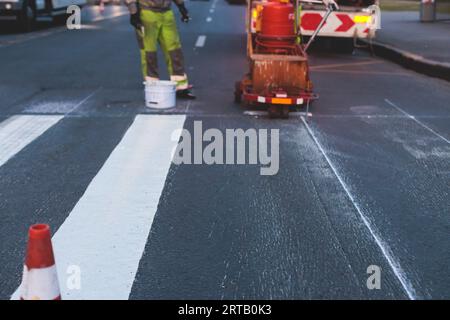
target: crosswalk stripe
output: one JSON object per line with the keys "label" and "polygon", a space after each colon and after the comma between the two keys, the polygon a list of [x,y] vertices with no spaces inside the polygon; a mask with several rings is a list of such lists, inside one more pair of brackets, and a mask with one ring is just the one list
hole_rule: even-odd
{"label": "crosswalk stripe", "polygon": [[0,123],[0,166],[6,163],[6,162],[33,141],[58,122],[64,117],[60,115],[16,115],[18,116],[13,116]]}
{"label": "crosswalk stripe", "polygon": [[[160,197],[172,159],[172,153],[178,143],[172,140],[174,132],[181,132],[185,119],[185,115],[137,115],[133,123],[90,184],[87,189],[65,221],[53,237],[53,243],[63,299],[128,299],[150,230]],[[71,270],[80,270],[80,289],[69,286],[75,274],[71,274]],[[16,290],[12,298],[17,299],[20,290]]]}

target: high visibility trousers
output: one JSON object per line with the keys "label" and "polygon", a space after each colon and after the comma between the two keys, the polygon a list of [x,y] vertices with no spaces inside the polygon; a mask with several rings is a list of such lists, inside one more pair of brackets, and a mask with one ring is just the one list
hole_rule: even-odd
{"label": "high visibility trousers", "polygon": [[159,12],[143,9],[141,11],[141,20],[145,30],[137,30],[137,36],[141,54],[142,71],[145,80],[154,80],[159,79],[157,56],[158,43],[161,46],[166,62],[171,80],[177,82],[177,90],[188,89],[188,81],[184,66],[184,60],[179,36],[173,11],[169,10],[163,12]]}

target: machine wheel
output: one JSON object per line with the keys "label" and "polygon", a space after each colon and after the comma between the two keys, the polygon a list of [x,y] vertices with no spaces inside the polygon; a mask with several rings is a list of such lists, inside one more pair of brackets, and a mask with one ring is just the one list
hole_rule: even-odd
{"label": "machine wheel", "polygon": [[284,119],[288,119],[289,117],[289,106],[282,106],[280,109],[279,107],[280,117]]}
{"label": "machine wheel", "polygon": [[22,11],[18,17],[18,21],[21,31],[25,32],[29,32],[33,30],[35,26],[36,16],[36,12],[34,7],[27,1],[26,1],[22,10]]}
{"label": "machine wheel", "polygon": [[278,111],[276,107],[272,105],[269,105],[268,110],[268,112],[269,118],[274,119],[274,118],[278,118]]}
{"label": "machine wheel", "polygon": [[289,118],[289,106],[270,105],[268,108],[268,112],[269,118],[274,119],[276,118],[287,119]]}
{"label": "machine wheel", "polygon": [[276,105],[269,105],[268,110],[267,109],[269,118],[273,119],[280,118],[281,116],[281,109]]}

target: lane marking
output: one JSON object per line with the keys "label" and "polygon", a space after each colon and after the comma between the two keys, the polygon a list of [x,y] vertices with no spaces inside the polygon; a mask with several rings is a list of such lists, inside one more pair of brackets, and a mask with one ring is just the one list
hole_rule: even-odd
{"label": "lane marking", "polygon": [[319,65],[315,65],[310,67],[310,70],[314,70],[330,68],[347,67],[345,68],[356,66],[370,65],[375,64],[379,64],[383,62],[381,61],[376,61],[370,60],[368,61],[357,62],[351,63],[329,64]]}
{"label": "lane marking", "polygon": [[450,144],[450,140],[449,140],[419,120],[414,116],[408,113],[401,108],[397,105],[389,100],[390,99],[385,99],[386,104],[387,103],[396,109],[403,114],[408,118],[414,121],[418,124],[444,141],[448,144]]}
{"label": "lane marking", "polygon": [[405,76],[410,77],[410,74],[409,74],[405,72],[393,72],[373,71],[367,71],[351,70],[331,69],[315,69],[317,70],[312,70],[316,73],[334,73],[339,74],[337,73],[348,74],[353,74],[374,75],[378,75],[401,76]]}
{"label": "lane marking", "polygon": [[2,122],[0,122],[0,167],[22,150],[65,117],[65,115],[73,111],[82,105],[94,95],[99,89],[97,89],[91,93],[75,105],[66,113],[61,115],[57,114],[49,115],[38,114],[40,115],[30,114],[14,115]]}
{"label": "lane marking", "polygon": [[[53,27],[49,30],[36,31],[30,34],[21,35],[15,39],[7,40],[3,40],[0,36],[0,48],[8,47],[14,45],[21,44],[29,41],[47,37],[53,35],[60,33],[64,31],[69,31],[66,26],[59,26],[57,27]],[[82,23],[82,29],[91,29],[95,27],[90,24],[103,21],[110,19],[114,19],[128,14],[128,10],[120,12],[114,12],[110,15],[106,16],[99,16],[91,20],[86,23]]]}
{"label": "lane marking", "polygon": [[[374,115],[366,114],[347,114],[349,115],[343,114],[321,114],[315,113],[314,116],[318,118],[365,118],[369,119],[371,118],[392,119],[403,119],[407,118],[406,116],[402,115],[394,115],[372,114]],[[425,115],[420,117],[421,118],[432,119],[450,119],[450,116],[430,115]]]}
{"label": "lane marking", "polygon": [[199,36],[198,36],[195,46],[198,47],[204,47],[206,40],[206,35],[201,35]]}
{"label": "lane marking", "polygon": [[[268,111],[258,110],[248,110],[243,112],[244,115],[253,116],[267,116],[269,115]],[[289,116],[298,116],[296,117],[302,116],[306,116],[311,117],[312,115],[311,111],[310,113],[309,111],[307,115],[306,112],[289,112]]]}
{"label": "lane marking", "polygon": [[28,145],[65,117],[62,115],[17,115],[11,117],[0,123],[0,167],[4,164]]}
{"label": "lane marking", "polygon": [[207,17],[206,20],[206,22],[211,22],[212,20],[212,18],[211,17]]}
{"label": "lane marking", "polygon": [[363,213],[360,207],[342,178],[326,153],[312,130],[302,115],[301,119],[311,137],[316,145],[317,146],[340,183],[359,215],[365,225],[374,239],[378,247],[379,247],[398,280],[399,280],[405,292],[410,300],[416,300],[416,295],[415,291],[402,268],[399,263],[392,255],[386,244],[372,227],[370,222]]}
{"label": "lane marking", "polygon": [[66,114],[68,114],[74,111],[79,107],[89,100],[92,97],[102,88],[100,87],[96,89],[83,99],[67,112]]}
{"label": "lane marking", "polygon": [[23,43],[28,42],[28,41],[43,38],[52,35],[60,33],[67,30],[67,28],[65,27],[57,27],[51,30],[42,31],[38,31],[32,34],[27,35],[23,35],[17,38],[18,39],[8,40],[1,40],[0,38],[0,48],[8,47],[14,45]]}
{"label": "lane marking", "polygon": [[[146,115],[137,115],[134,121],[103,166],[94,178],[72,211],[53,237],[54,250],[63,299],[128,299],[149,234],[172,159],[172,153],[177,144],[171,138],[175,131],[179,138],[186,116]],[[81,290],[69,290],[66,285],[69,276],[67,273],[68,267],[76,265],[81,272]],[[13,299],[18,297],[19,289],[13,294]]]}

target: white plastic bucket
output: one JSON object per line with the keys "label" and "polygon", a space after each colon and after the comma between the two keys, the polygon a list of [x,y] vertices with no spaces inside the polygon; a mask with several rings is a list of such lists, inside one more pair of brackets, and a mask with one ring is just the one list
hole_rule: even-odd
{"label": "white plastic bucket", "polygon": [[166,109],[171,108],[176,106],[176,83],[172,81],[150,81],[144,82],[145,88],[145,94],[146,106],[150,108],[161,109]]}

